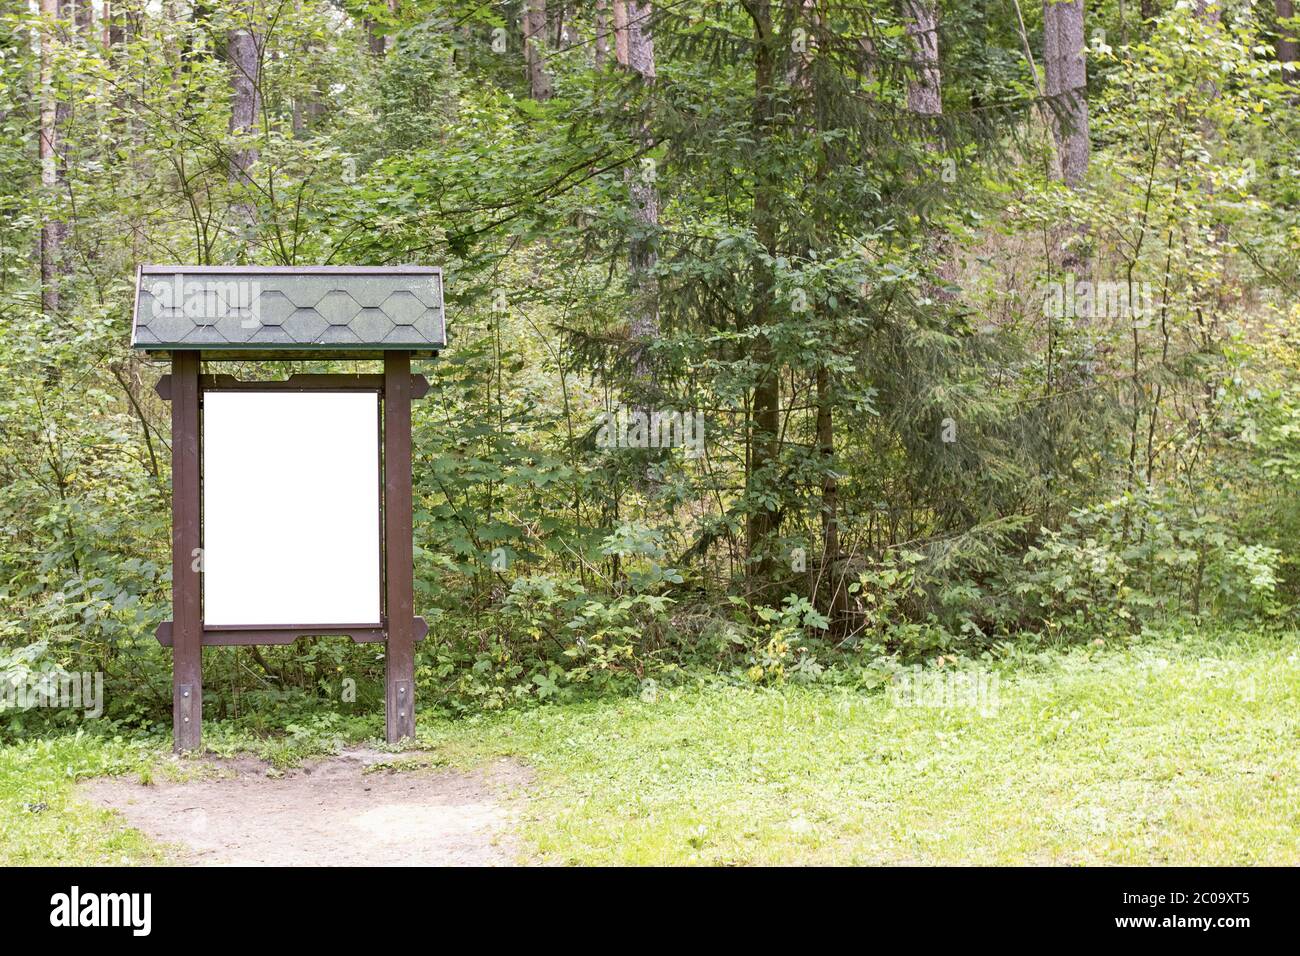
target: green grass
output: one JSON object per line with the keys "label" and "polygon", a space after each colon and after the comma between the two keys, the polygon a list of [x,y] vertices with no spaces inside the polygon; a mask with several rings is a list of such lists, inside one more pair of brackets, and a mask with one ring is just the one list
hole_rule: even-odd
{"label": "green grass", "polygon": [[[1000,673],[997,709],[903,707],[886,693],[830,687],[739,688],[720,685],[661,691],[657,701],[615,700],[456,720],[421,717],[420,739],[444,761],[467,767],[504,754],[528,763],[538,774],[518,824],[530,858],[544,862],[638,864],[888,863],[1067,864],[1300,864],[1300,637],[1290,634],[1171,638],[1119,648],[1091,648],[1041,655]],[[102,814],[68,800],[73,778],[103,772],[135,772],[161,755],[148,745],[70,737],[0,749],[0,862],[144,862],[157,853]],[[50,804],[40,815],[20,809],[34,797]],[[228,748],[238,736],[214,727]]]}
{"label": "green grass", "polygon": [[1119,651],[1091,649],[1053,655],[1000,679],[997,712],[898,707],[889,695],[816,688],[683,690],[655,703],[621,702],[548,709],[454,724],[425,724],[422,737],[470,762],[490,754],[513,754],[534,765],[540,776],[522,828],[543,860],[566,863],[664,864],[891,863],[950,864],[1300,864],[1300,655],[1296,635],[1160,642]]}
{"label": "green grass", "polygon": [[73,796],[73,784],[79,779],[109,774],[135,773],[145,778],[166,771],[158,747],[86,734],[72,734],[48,740],[35,740],[0,748],[0,866],[134,864],[166,862],[165,850],[151,845],[141,834],[123,826],[113,813],[88,806]]}

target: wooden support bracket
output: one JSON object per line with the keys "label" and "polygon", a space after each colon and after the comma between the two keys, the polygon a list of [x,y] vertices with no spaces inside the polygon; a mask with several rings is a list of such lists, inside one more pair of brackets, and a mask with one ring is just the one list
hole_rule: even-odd
{"label": "wooden support bracket", "polygon": [[[284,380],[247,382],[228,374],[209,374],[200,376],[200,391],[221,390],[244,390],[255,391],[276,390],[299,391],[329,391],[359,389],[373,389],[382,393],[385,377],[381,374],[295,374]],[[429,388],[427,378],[422,374],[411,374],[410,399],[421,399],[427,395]],[[164,373],[155,385],[155,391],[163,401],[170,402],[172,397],[172,377],[170,373]]]}
{"label": "wooden support bracket", "polygon": [[[335,625],[305,626],[296,625],[287,627],[203,627],[202,646],[284,645],[305,637],[347,636],[357,643],[376,643],[387,641],[387,628],[364,625]],[[159,623],[154,634],[161,646],[173,647],[173,621],[167,620]],[[416,616],[412,618],[413,639],[417,642],[427,637],[428,625],[424,618]]]}

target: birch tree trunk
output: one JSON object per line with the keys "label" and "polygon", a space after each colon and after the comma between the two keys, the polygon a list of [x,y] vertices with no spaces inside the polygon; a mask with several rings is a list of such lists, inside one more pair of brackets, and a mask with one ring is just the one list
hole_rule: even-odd
{"label": "birch tree trunk", "polygon": [[1083,0],[1044,0],[1044,43],[1045,93],[1052,101],[1054,119],[1053,131],[1060,158],[1063,181],[1072,188],[1077,188],[1084,182],[1089,164],[1090,143],[1084,48],[1084,15]]}
{"label": "birch tree trunk", "polygon": [[[53,61],[57,24],[60,17],[60,0],[41,0],[40,66],[39,154],[41,186],[47,198],[54,195],[65,178],[62,162],[63,145],[62,134],[70,111],[67,104],[59,100],[56,92]],[[48,316],[58,313],[60,305],[60,280],[63,270],[63,246],[67,228],[65,221],[47,215],[42,224],[39,239],[42,313]]]}
{"label": "birch tree trunk", "polygon": [[101,13],[101,42],[106,48],[114,46],[121,40],[115,33],[113,5],[112,0],[102,0]]}

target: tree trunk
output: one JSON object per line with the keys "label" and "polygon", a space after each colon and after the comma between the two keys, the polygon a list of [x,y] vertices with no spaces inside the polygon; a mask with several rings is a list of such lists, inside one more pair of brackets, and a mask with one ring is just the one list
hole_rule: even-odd
{"label": "tree trunk", "polygon": [[[227,33],[227,58],[231,72],[232,97],[229,131],[239,137],[239,141],[229,154],[228,177],[237,186],[237,192],[242,193],[251,187],[252,181],[249,171],[258,160],[259,150],[246,138],[257,129],[261,108],[261,53],[262,39],[253,29],[254,6],[250,3],[241,8],[248,21]],[[256,220],[255,208],[246,196],[235,203],[237,225],[246,233]]]}
{"label": "tree trunk", "polygon": [[567,16],[568,12],[565,3],[553,3],[548,11],[548,43],[551,48],[557,50],[563,50],[569,48],[569,32],[567,28]]}
{"label": "tree trunk", "polygon": [[[635,311],[630,324],[630,334],[634,344],[638,390],[643,398],[652,398],[654,389],[653,372],[648,358],[649,350],[659,335],[658,288],[653,272],[657,259],[655,234],[658,227],[659,195],[657,185],[657,170],[653,163],[640,163],[637,169],[628,171],[629,193],[635,230],[629,249],[630,278],[635,294]],[[627,30],[628,63],[645,84],[652,84],[655,79],[655,50],[649,21],[652,11],[651,3],[627,0],[628,23]],[[652,132],[647,125],[638,130],[642,150],[649,150],[653,145]]]}
{"label": "tree trunk", "polygon": [[[1216,162],[1221,151],[1221,132],[1215,120],[1208,113],[1201,118],[1200,129],[1208,152],[1212,161]],[[1217,29],[1221,22],[1221,11],[1220,0],[1197,0],[1195,8],[1198,19],[1212,29]],[[1215,214],[1213,231],[1223,256],[1228,233],[1228,224]],[[1212,100],[1217,100],[1220,94],[1217,84],[1209,79],[1201,84],[1202,91]],[[1214,197],[1215,186],[1211,176],[1207,176],[1203,186],[1207,196]]]}
{"label": "tree trunk", "polygon": [[595,13],[595,64],[597,68],[602,68],[608,56],[609,50],[608,21],[607,13],[608,5],[608,0],[596,0]]}
{"label": "tree trunk", "polygon": [[823,572],[830,590],[829,611],[828,616],[835,630],[841,629],[848,612],[848,594],[840,565],[841,559],[838,532],[838,481],[834,468],[833,399],[829,374],[825,365],[820,365],[816,373],[816,440],[823,470],[821,490],[821,509]]}
{"label": "tree trunk", "polygon": [[[116,54],[115,50],[124,43],[124,20],[121,10],[110,0],[103,0],[100,17],[100,41],[102,45],[105,62],[113,70]],[[127,99],[122,88],[115,88],[112,81],[106,81],[106,90],[112,98],[115,109],[119,116],[126,111]],[[116,129],[119,125],[116,118],[110,121],[111,128]]]}
{"label": "tree trunk", "polygon": [[1017,30],[1021,41],[1022,50],[1038,100],[1038,110],[1044,121],[1044,126],[1051,143],[1047,160],[1047,175],[1054,180],[1061,180],[1060,156],[1055,144],[1054,135],[1051,131],[1052,125],[1051,109],[1043,102],[1044,93],[1030,45],[1019,0],[1012,0],[1012,5],[1016,15]]}
{"label": "tree trunk", "polygon": [[[843,586],[838,527],[838,481],[834,470],[834,404],[829,368],[820,363],[815,370],[815,440],[823,471],[821,485],[820,515],[822,531],[821,570],[814,581],[810,600],[820,608],[820,587],[825,583],[829,596],[825,605],[833,633],[841,632],[847,616],[847,591]],[[816,75],[812,68],[820,32],[821,19],[814,0],[790,0],[800,6],[796,14],[806,25],[807,45],[791,62],[788,73],[790,85],[802,93],[808,106],[807,115],[816,115],[812,105],[817,102]],[[818,156],[813,187],[819,191],[824,189],[828,163],[827,153],[823,149]],[[808,135],[816,137],[816,121],[808,127]]]}
{"label": "tree trunk", "polygon": [[1300,82],[1300,27],[1283,25],[1280,21],[1289,20],[1295,17],[1294,0],[1275,0],[1275,11],[1279,21],[1276,45],[1276,54],[1278,62],[1284,64],[1291,64],[1296,68],[1283,72],[1283,78],[1293,82]]}
{"label": "tree trunk", "polygon": [[[1219,26],[1221,11],[1218,0],[1196,0],[1195,5],[1196,16],[1204,24],[1212,29]],[[1212,156],[1217,150],[1219,139],[1219,131],[1213,118],[1207,114],[1202,117],[1200,124],[1200,131]],[[1211,80],[1205,80],[1200,85],[1200,89],[1211,100],[1217,100],[1219,93],[1218,85]],[[1214,191],[1213,182],[1206,182],[1207,190],[1212,195]]]}
{"label": "tree trunk", "polygon": [[627,0],[611,0],[612,4],[615,45],[615,57],[618,64],[625,67],[629,65],[628,38],[628,23]]}
{"label": "tree trunk", "polygon": [[114,9],[112,0],[103,0],[101,11],[101,42],[107,48],[117,45],[121,41],[120,30],[116,28]]}
{"label": "tree trunk", "polygon": [[[937,4],[932,0],[901,0],[907,31],[914,44],[914,64],[909,78],[907,95],[909,111],[921,117],[937,117],[943,114],[937,19]],[[948,302],[955,298],[947,287],[954,283],[957,273],[947,236],[938,228],[928,228],[929,244],[943,285],[927,282],[924,290],[927,297],[935,301]],[[933,154],[938,152],[941,144],[932,136],[927,136],[926,145]]]}
{"label": "tree trunk", "polygon": [[[305,96],[294,98],[292,104],[292,127],[295,137],[304,137],[311,128],[325,113],[323,94],[318,85],[314,84],[312,92]],[[302,42],[302,51],[305,57],[309,58],[318,50],[315,40],[307,39]],[[295,0],[295,11],[301,15],[301,0]],[[395,0],[391,5],[395,8]]]}
{"label": "tree trunk", "polygon": [[1083,0],[1070,0],[1063,2],[1044,1],[1044,39],[1045,93],[1050,98],[1054,117],[1053,130],[1060,157],[1063,181],[1072,188],[1078,188],[1084,181],[1088,169],[1090,146],[1084,51],[1084,15]]}
{"label": "tree trunk", "polygon": [[[770,556],[764,552],[770,536],[776,529],[778,513],[752,499],[769,489],[775,478],[771,472],[777,466],[779,419],[779,376],[770,342],[764,330],[771,323],[771,307],[774,291],[774,277],[768,261],[776,255],[777,224],[772,195],[778,186],[760,164],[756,168],[753,220],[756,239],[769,256],[754,263],[754,293],[751,322],[759,334],[754,343],[753,357],[758,373],[752,396],[750,455],[746,486],[750,499],[747,521],[747,542],[751,573],[765,575],[770,569]],[[767,145],[774,117],[775,41],[772,28],[770,0],[753,0],[746,6],[754,23],[755,86],[752,124],[756,155],[761,156]]]}
{"label": "tree trunk", "polygon": [[[65,178],[62,135],[70,110],[68,104],[60,101],[56,93],[53,65],[53,49],[56,24],[60,16],[60,0],[41,0],[40,71],[39,156],[41,184],[47,199],[55,194]],[[66,222],[47,215],[42,224],[39,239],[42,311],[46,316],[57,313],[60,306],[60,280],[64,270],[63,245],[67,229]]]}
{"label": "tree trunk", "polygon": [[651,82],[655,76],[655,60],[654,47],[650,21],[653,11],[649,0],[640,4],[635,0],[626,0],[627,20],[627,65],[644,79]]}
{"label": "tree trunk", "polygon": [[[1204,24],[1212,29],[1220,23],[1221,17],[1221,9],[1219,0],[1196,0],[1195,5],[1196,16]],[[1217,140],[1217,131],[1212,120],[1207,115],[1202,122],[1202,131],[1208,141]],[[1201,88],[1212,99],[1217,99],[1219,92],[1217,85],[1213,81],[1207,80],[1201,84]]]}
{"label": "tree trunk", "polygon": [[77,31],[81,35],[88,41],[93,39],[94,31],[94,11],[90,0],[72,0],[71,4],[73,12],[73,21]]}
{"label": "tree trunk", "polygon": [[[368,19],[364,21],[369,51],[375,56],[382,56],[391,45],[390,38],[386,30],[381,30],[380,25],[376,21]],[[387,8],[391,20],[395,20],[398,10],[399,0],[387,0]]]}
{"label": "tree trunk", "polygon": [[525,0],[525,8],[522,26],[523,43],[530,94],[533,99],[540,101],[548,99],[552,91],[550,77],[546,69],[544,53],[547,23],[546,6],[545,0]]}
{"label": "tree trunk", "polygon": [[902,0],[903,13],[907,23],[907,33],[913,40],[915,51],[914,68],[908,83],[908,107],[911,112],[924,116],[942,115],[941,86],[937,22],[937,8],[924,0]]}

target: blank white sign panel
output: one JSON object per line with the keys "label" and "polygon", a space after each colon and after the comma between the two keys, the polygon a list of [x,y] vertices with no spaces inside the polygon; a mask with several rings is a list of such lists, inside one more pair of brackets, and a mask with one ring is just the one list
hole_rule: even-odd
{"label": "blank white sign panel", "polygon": [[378,395],[372,392],[321,393],[232,391],[203,393],[203,601],[205,626],[364,624],[380,623],[380,569]]}

